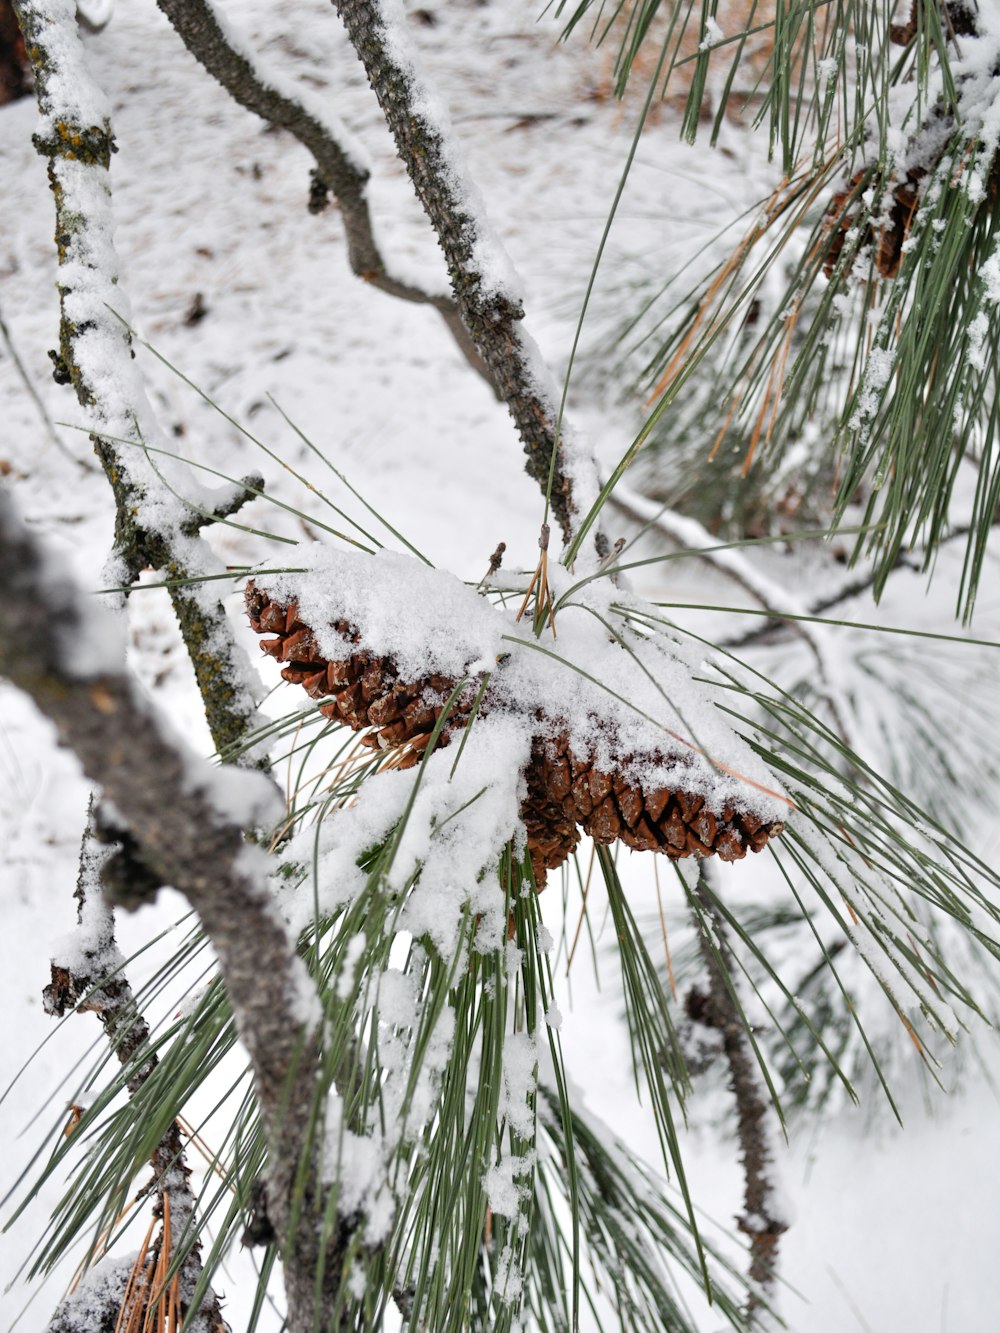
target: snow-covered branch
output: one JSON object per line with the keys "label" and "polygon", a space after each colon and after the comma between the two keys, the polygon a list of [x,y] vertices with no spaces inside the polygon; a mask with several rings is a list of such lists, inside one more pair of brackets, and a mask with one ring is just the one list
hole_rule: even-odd
{"label": "snow-covered branch", "polygon": [[[736,1221],[750,1242],[749,1277],[769,1303],[774,1298],[777,1279],[778,1244],[790,1221],[776,1173],[774,1112],[748,1035],[749,1029],[732,988],[736,967],[727,940],[722,916],[715,906],[706,867],[701,866],[697,882],[689,891],[702,959],[708,974],[708,990],[692,989],[686,1001],[691,1020],[718,1032],[729,1073],[729,1084],[736,1106],[737,1134],[744,1173],[744,1212]],[[752,1315],[760,1303],[752,1293],[749,1311]]]}
{"label": "snow-covered branch", "polygon": [[703,560],[735,583],[777,619],[785,617],[788,628],[805,642],[815,661],[820,685],[829,705],[842,740],[854,749],[850,712],[839,683],[843,676],[834,645],[826,627],[809,622],[810,608],[754,567],[740,550],[722,546],[697,520],[680,514],[618,484],[609,497],[609,504],[624,515],[658,532],[671,543]]}
{"label": "snow-covered branch", "polygon": [[596,468],[590,452],[561,419],[560,392],[533,339],[525,332],[519,280],[499,239],[491,229],[479,191],[470,178],[441,100],[419,73],[400,6],[375,0],[335,0],[335,5],[368,76],[420,200],[434,228],[448,265],[455,297],[464,322],[517,426],[527,457],[526,470],[547,493],[551,477],[551,506],[567,542],[598,494]]}
{"label": "snow-covered branch", "polygon": [[[103,1026],[111,1049],[123,1068],[132,1067],[127,1087],[133,1097],[148,1079],[159,1061],[155,1051],[144,1051],[151,1033],[124,970],[124,962],[116,943],[113,911],[101,892],[108,868],[126,853],[122,846],[100,839],[92,801],[81,849],[80,870],[75,896],[78,904],[76,931],[59,949],[52,963],[52,979],[43,996],[45,1011],[59,1018],[72,1011],[95,1013]],[[154,1177],[145,1191],[155,1195],[154,1215],[163,1226],[165,1216],[173,1236],[182,1234],[196,1210],[179,1122],[174,1119],[148,1160]],[[174,1281],[178,1302],[186,1311],[202,1271],[200,1246],[194,1242],[182,1256]],[[112,1321],[119,1316],[126,1294],[107,1278],[119,1272],[116,1262],[105,1260],[92,1269],[83,1287],[90,1300],[96,1291],[113,1292],[109,1305]],[[193,1333],[215,1333],[224,1327],[217,1295],[209,1285],[189,1326]],[[79,1300],[72,1297],[61,1302],[50,1322],[48,1333],[79,1326]],[[152,1283],[143,1291],[141,1283],[133,1283],[136,1303],[155,1301]]]}
{"label": "snow-covered branch", "polygon": [[289,1330],[312,1330],[317,1274],[323,1272],[321,1302],[332,1309],[340,1265],[321,1252],[316,1219],[324,1207],[314,1172],[301,1166],[304,1146],[309,1145],[322,1011],[314,987],[270,895],[265,854],[244,841],[244,831],[278,815],[273,786],[262,773],[207,765],[173,735],[123,669],[123,643],[118,623],[75,590],[69,570],[51,558],[16,516],[9,500],[0,494],[0,583],[6,591],[0,609],[0,672],[33,699],[128,826],[142,860],[154,877],[184,894],[199,917],[217,955],[239,1034],[249,1054],[269,1148],[268,1209],[282,1248],[289,1305]]}
{"label": "snow-covered branch", "polygon": [[370,173],[362,146],[354,141],[346,127],[317,99],[285,82],[277,72],[264,68],[247,43],[208,0],[156,0],[190,52],[240,105],[264,119],[267,123],[291,133],[312,155],[316,163],[309,209],[317,213],[325,207],[330,192],[336,198],[343,221],[351,271],[386,294],[417,304],[427,304],[439,312],[467,362],[492,385],[492,378],[462,322],[454,300],[443,291],[436,292],[395,275],[387,265],[375,236],[366,191]]}
{"label": "snow-covered branch", "polygon": [[114,492],[117,510],[116,549],[122,583],[129,584],[143,567],[161,568],[169,581],[171,599],[198,682],[214,742],[220,754],[240,745],[253,721],[257,683],[245,657],[235,642],[224,608],[207,582],[188,581],[218,571],[218,562],[196,532],[200,515],[227,511],[251,493],[244,484],[233,486],[231,495],[197,494],[190,476],[181,473],[175,486],[147,450],[161,439],[131,347],[126,297],[119,282],[119,262],[114,246],[109,164],[115,148],[107,100],[87,71],[72,0],[17,0],[16,8],[33,68],[42,120],[34,142],[48,160],[50,184],[55,198],[61,317],[56,378],[72,385],[86,414],[95,449]]}

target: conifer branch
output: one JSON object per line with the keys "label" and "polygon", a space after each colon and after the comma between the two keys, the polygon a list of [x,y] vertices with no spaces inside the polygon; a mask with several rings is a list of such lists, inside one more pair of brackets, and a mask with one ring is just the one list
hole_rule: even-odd
{"label": "conifer branch", "polygon": [[[221,755],[236,750],[250,729],[255,711],[255,678],[244,655],[236,643],[223,604],[208,591],[208,583],[184,583],[218,567],[208,547],[190,531],[192,510],[223,508],[251,497],[249,491],[196,507],[178,500],[144,449],[158,431],[134,359],[127,327],[117,312],[126,301],[118,280],[108,171],[115,147],[106,100],[87,72],[73,4],[66,0],[14,0],[34,75],[42,124],[34,143],[47,162],[55,202],[61,315],[58,352],[51,353],[57,381],[71,384],[89,417],[95,451],[112,488],[116,506],[116,556],[126,571],[121,583],[132,583],[144,567],[162,569],[201,694],[214,744]],[[127,458],[112,437],[124,438],[137,446]]]}
{"label": "conifer branch", "polygon": [[229,770],[221,800],[216,789],[220,774],[165,733],[158,717],[121,666],[123,647],[114,622],[78,594],[68,570],[48,556],[16,516],[9,500],[0,493],[0,583],[6,591],[0,610],[0,673],[31,697],[127,824],[148,871],[183,894],[197,914],[216,953],[240,1037],[249,1054],[268,1147],[268,1207],[284,1262],[290,1333],[312,1333],[315,1308],[333,1310],[341,1275],[335,1241],[323,1244],[321,1222],[326,1202],[308,1147],[312,1142],[322,1013],[312,983],[274,906],[264,875],[264,856],[244,842],[244,831],[268,815],[274,792],[264,774]]}
{"label": "conifer branch", "polygon": [[[149,1040],[150,1030],[123,969],[123,961],[116,944],[114,915],[111,906],[102,900],[101,883],[105,869],[124,853],[122,847],[100,839],[92,798],[81,847],[80,868],[76,891],[78,933],[82,942],[82,955],[73,960],[52,961],[52,981],[43,994],[44,1009],[57,1018],[71,1012],[95,1012],[104,1028],[111,1049],[123,1068],[134,1068],[126,1088],[132,1098],[151,1075],[159,1060],[153,1050],[139,1064],[136,1060]],[[155,1192],[154,1216],[162,1221],[167,1197],[173,1235],[182,1237],[196,1209],[180,1128],[175,1119],[149,1159],[154,1178],[144,1193]],[[217,1333],[224,1325],[217,1295],[209,1285],[200,1301],[198,1314],[190,1325],[193,1333]],[[195,1241],[185,1248],[178,1271],[181,1299],[195,1292],[202,1270],[199,1244]],[[49,1324],[49,1333],[56,1333],[63,1326],[62,1301]],[[116,1319],[120,1305],[113,1306]]]}
{"label": "conifer branch", "polygon": [[824,626],[812,624],[801,618],[809,614],[808,609],[753,566],[739,550],[720,546],[712,534],[695,519],[681,515],[645,497],[631,492],[619,484],[609,497],[609,504],[624,515],[656,531],[674,545],[706,562],[744,590],[779,622],[804,641],[814,659],[821,688],[829,706],[839,734],[844,743],[854,749],[849,710],[838,683],[839,672]]}
{"label": "conifer branch", "polygon": [[[378,0],[333,0],[381,106],[401,157],[445,255],[458,310],[515,423],[527,455],[526,470],[547,495],[551,481],[551,507],[567,542],[598,492],[592,458],[572,447],[569,429],[561,417],[559,392],[537,348],[523,326],[524,310],[509,271],[509,260],[490,231],[447,128],[438,115],[435,96],[422,83],[400,22],[388,23]],[[607,548],[598,540],[599,555]]]}
{"label": "conifer branch", "polygon": [[375,237],[366,191],[369,174],[361,153],[351,144],[346,130],[319,105],[308,105],[300,91],[284,87],[276,73],[262,69],[257,59],[208,0],[156,0],[193,57],[228,91],[236,102],[271,125],[290,133],[310,152],[315,161],[309,207],[312,213],[324,210],[329,194],[334,194],[343,220],[350,267],[355,275],[389,295],[411,303],[428,305],[439,312],[466,361],[494,388],[492,377],[464,326],[454,300],[394,275],[387,265]]}
{"label": "conifer branch", "polygon": [[[725,922],[715,905],[708,866],[701,865],[699,883],[690,891],[701,956],[708,975],[708,990],[692,989],[685,1002],[691,1020],[719,1032],[729,1073],[729,1085],[736,1104],[737,1134],[744,1173],[744,1212],[737,1219],[738,1228],[748,1237],[750,1248],[749,1278],[768,1300],[775,1293],[779,1240],[788,1227],[776,1193],[771,1125],[774,1112],[760,1078],[757,1062],[749,1040],[747,1025],[733,991],[736,966],[726,936]],[[747,1312],[752,1315],[762,1304],[752,1291]]]}

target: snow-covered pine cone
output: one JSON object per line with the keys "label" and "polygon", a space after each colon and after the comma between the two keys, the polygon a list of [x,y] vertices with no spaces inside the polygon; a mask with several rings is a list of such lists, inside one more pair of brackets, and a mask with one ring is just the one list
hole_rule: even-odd
{"label": "snow-covered pine cone", "polygon": [[[285,680],[302,686],[313,700],[328,699],[319,706],[324,715],[357,731],[371,729],[362,741],[372,749],[408,746],[397,767],[407,768],[419,761],[456,682],[437,674],[411,682],[401,680],[391,657],[378,657],[361,649],[347,657],[331,661],[321,655],[310,627],[298,619],[298,603],[293,600],[285,605],[270,600],[252,581],[247,588],[246,601],[251,627],[259,634],[274,634],[260,644],[263,651],[285,665],[280,673]],[[470,688],[454,703],[437,744],[446,745],[453,734],[467,725],[476,691]],[[333,627],[347,642],[358,642],[358,633],[346,622],[337,622]]]}
{"label": "snow-covered pine cone", "polygon": [[[609,844],[620,838],[630,849],[658,851],[672,859],[717,855],[724,861],[742,860],[748,850],[758,851],[784,827],[728,805],[718,815],[707,808],[702,795],[661,785],[649,790],[627,776],[627,755],[617,773],[601,770],[590,756],[574,753],[559,722],[539,717],[526,776],[527,790],[520,812],[538,885],[543,887],[547,870],[560,866],[577,846],[581,829],[598,843]],[[300,620],[297,601],[275,602],[251,581],[245,593],[250,624],[257,633],[275,636],[260,643],[263,651],[284,664],[281,675],[319,701],[323,714],[356,730],[369,730],[363,742],[373,748],[406,747],[397,766],[407,767],[419,761],[457,681],[435,673],[414,681],[401,679],[392,657],[375,655],[361,648],[332,662],[321,654],[311,628]],[[470,683],[452,706],[437,743],[445,746],[469,721],[478,689]],[[359,634],[344,620],[333,626],[346,643],[359,644]],[[488,688],[478,706],[482,716],[496,706]]]}

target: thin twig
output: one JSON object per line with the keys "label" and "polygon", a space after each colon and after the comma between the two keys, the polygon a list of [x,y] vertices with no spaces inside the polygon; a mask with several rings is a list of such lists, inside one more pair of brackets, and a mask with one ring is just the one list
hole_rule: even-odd
{"label": "thin twig", "polygon": [[309,211],[322,212],[330,192],[336,197],[345,230],[351,272],[381,291],[408,302],[429,305],[441,315],[464,358],[497,392],[491,375],[464,327],[455,302],[447,294],[434,292],[391,274],[375,238],[366,192],[369,173],[362,154],[345,128],[318,102],[307,101],[304,92],[284,83],[276,71],[264,69],[245,41],[207,0],[156,0],[192,55],[229,93],[235,101],[270,124],[291,133],[312,155],[316,163]]}
{"label": "thin twig", "polygon": [[457,305],[464,323],[516,425],[527,455],[526,470],[550,498],[551,508],[567,541],[598,493],[596,469],[589,451],[577,445],[560,414],[560,393],[537,348],[523,326],[523,309],[509,260],[482,211],[450,130],[435,118],[436,97],[428,96],[406,31],[387,21],[377,0],[333,0],[384,113],[399,154],[444,251]]}
{"label": "thin twig", "polygon": [[[700,880],[690,892],[702,958],[708,974],[708,990],[694,989],[687,995],[686,1006],[692,1020],[719,1032],[729,1072],[729,1085],[736,1104],[737,1132],[744,1173],[744,1211],[736,1223],[750,1241],[749,1276],[768,1302],[776,1289],[779,1239],[788,1227],[776,1190],[771,1117],[775,1114],[765,1090],[747,1032],[746,1023],[731,987],[735,984],[736,965],[727,942],[725,924],[714,903],[709,868],[702,863]],[[752,1315],[761,1309],[761,1299],[752,1291],[747,1312]]]}

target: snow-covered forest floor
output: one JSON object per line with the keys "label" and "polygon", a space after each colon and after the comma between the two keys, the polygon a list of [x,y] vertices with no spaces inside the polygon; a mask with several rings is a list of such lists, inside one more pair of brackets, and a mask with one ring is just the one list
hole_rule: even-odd
{"label": "snow-covered forest floor", "polygon": [[[463,361],[435,311],[393,300],[349,274],[338,211],[307,212],[309,162],[305,150],[244,112],[198,68],[152,4],[119,0],[111,25],[86,41],[96,77],[112,99],[119,151],[112,164],[118,246],[132,319],[144,339],[278,456],[270,459],[149,352],[139,353],[161,423],[182,457],[235,477],[261,470],[269,493],[315,521],[257,500],[239,522],[303,541],[317,538],[326,510],[281,464],[294,468],[355,514],[358,506],[276,412],[271,397],[373,506],[436,564],[475,581],[501,539],[512,567],[533,566],[542,505],[505,412]],[[900,1031],[902,1132],[874,1092],[859,1111],[840,1109],[820,1127],[800,1117],[780,1167],[795,1221],[781,1245],[782,1313],[796,1333],[989,1333],[998,1326],[1000,1229],[999,1052],[994,1034],[979,1029],[956,1096],[929,1089],[906,1070],[907,1037]],[[529,327],[559,375],[565,368],[584,291],[636,118],[609,98],[609,58],[577,38],[560,48],[557,20],[537,17],[535,0],[453,1],[412,11],[412,29],[443,95],[494,224],[523,278]],[[77,418],[71,393],[52,384],[48,355],[58,331],[52,203],[42,162],[30,143],[37,109],[30,100],[0,110],[0,311],[10,338],[0,348],[0,469],[31,524],[68,555],[82,585],[99,590],[112,537],[113,500],[84,435],[63,424]],[[56,1028],[40,1007],[52,944],[72,928],[78,847],[89,789],[47,725],[11,688],[0,686],[0,954],[4,1087]],[[651,276],[672,273],[776,183],[763,143],[726,130],[721,153],[681,145],[669,110],[645,131],[599,277],[569,400],[571,415],[610,466],[633,436],[633,411],[594,389],[615,321]],[[383,250],[392,267],[444,288],[445,268],[356,61],[324,0],[239,0],[226,8],[267,60],[323,98],[363,142],[375,165],[369,198]],[[601,986],[584,946],[558,999],[568,1070],[593,1110],[656,1163],[653,1121],[636,1102],[616,975],[600,935],[611,928],[591,905]],[[66,1113],[63,1080],[99,1034],[85,1015],[63,1023],[0,1103],[4,1189],[11,1188],[44,1130]],[[202,750],[212,749],[165,591],[147,590],[129,601],[131,665]],[[741,1204],[741,1174],[719,1079],[694,1098],[687,1147],[694,1196],[707,1215],[728,1229]],[[52,1199],[43,1195],[0,1241],[0,1326],[13,1325],[31,1291],[16,1275]],[[635,580],[640,589],[694,602],[743,598],[699,563],[676,560]],[[260,536],[220,525],[209,536],[225,563],[242,566],[275,556]],[[180,900],[168,895],[119,929],[126,952],[170,925]],[[629,873],[637,914],[656,921],[656,897],[647,857],[636,856]],[[246,1306],[247,1261],[236,1255],[224,1295],[234,1331]],[[40,1331],[68,1276],[61,1275],[23,1313],[17,1328]],[[999,599],[985,578],[975,630],[996,639]],[[726,870],[725,890],[736,896],[763,868],[744,863]],[[549,888],[542,909],[553,935],[562,933],[559,890]],[[248,651],[259,656],[235,585],[230,604]],[[977,852],[997,857],[997,827],[975,830]],[[15,349],[39,401],[27,393],[11,351]],[[152,965],[141,958],[129,970],[134,982]]]}

